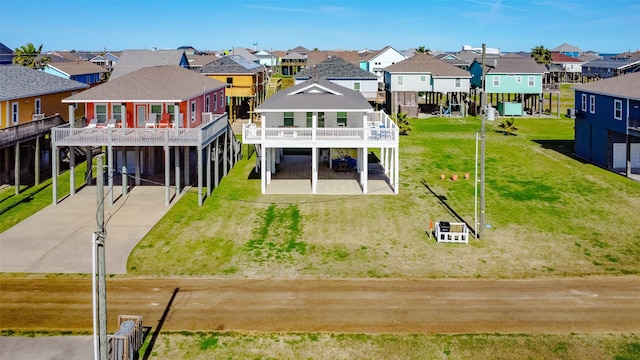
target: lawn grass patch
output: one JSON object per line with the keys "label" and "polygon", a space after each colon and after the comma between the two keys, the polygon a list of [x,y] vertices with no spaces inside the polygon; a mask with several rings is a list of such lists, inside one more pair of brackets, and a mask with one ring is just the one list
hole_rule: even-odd
{"label": "lawn grass patch", "polygon": [[640,339],[637,334],[627,335],[586,335],[580,334],[550,335],[511,334],[507,335],[489,334],[465,335],[389,334],[273,333],[269,334],[224,332],[208,333],[180,333],[162,332],[153,349],[154,358],[176,358],[194,360],[216,358],[277,359],[285,358],[334,359],[534,359],[637,359],[640,354]]}
{"label": "lawn grass patch", "polygon": [[[640,225],[635,219],[640,207],[640,184],[572,157],[573,121],[569,119],[518,118],[518,136],[504,137],[492,122],[487,125],[486,166],[486,222],[491,225],[483,239],[472,239],[468,245],[438,244],[427,235],[430,221],[457,221],[457,215],[469,224],[474,224],[474,185],[476,134],[480,127],[479,118],[412,119],[412,135],[400,137],[400,193],[395,196],[368,196],[260,195],[260,179],[254,179],[255,156],[239,161],[200,208],[193,205],[196,196],[192,191],[183,196],[137,246],[129,258],[129,272],[133,275],[216,275],[238,277],[266,276],[303,277],[498,278],[515,278],[637,274],[640,268]],[[452,174],[458,174],[459,181],[451,181]],[[471,174],[469,180],[462,179],[465,173]]]}

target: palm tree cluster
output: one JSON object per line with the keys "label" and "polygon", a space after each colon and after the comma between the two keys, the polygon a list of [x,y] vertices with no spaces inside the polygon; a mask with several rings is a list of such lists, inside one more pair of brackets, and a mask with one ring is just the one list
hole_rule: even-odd
{"label": "palm tree cluster", "polygon": [[41,53],[43,45],[41,44],[37,49],[32,42],[17,48],[14,50],[14,54],[13,63],[23,66],[36,69],[43,69],[51,60],[51,58],[46,56],[42,56]]}
{"label": "palm tree cluster", "polygon": [[392,117],[392,118],[398,127],[399,129],[399,134],[402,135],[409,135],[411,130],[408,115],[407,113],[398,113],[398,114]]}
{"label": "palm tree cluster", "polygon": [[531,57],[538,63],[547,66],[551,64],[552,63],[552,59],[550,51],[543,46],[542,44],[531,49]]}

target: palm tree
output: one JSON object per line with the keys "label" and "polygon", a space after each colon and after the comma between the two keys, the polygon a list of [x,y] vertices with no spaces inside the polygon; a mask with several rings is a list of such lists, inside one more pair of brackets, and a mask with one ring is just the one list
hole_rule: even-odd
{"label": "palm tree", "polygon": [[40,69],[44,68],[51,60],[51,58],[46,56],[41,56],[42,44],[36,49],[32,42],[15,49],[14,54],[13,63],[31,68]]}
{"label": "palm tree", "polygon": [[431,50],[426,48],[425,46],[419,46],[415,51],[415,53],[423,53],[429,55],[431,54]]}
{"label": "palm tree", "polygon": [[551,64],[552,63],[552,59],[550,51],[543,46],[542,44],[531,49],[531,57],[538,63],[547,66]]}
{"label": "palm tree", "polygon": [[393,116],[392,117],[399,129],[399,134],[402,135],[409,135],[409,134],[411,130],[408,115],[407,113],[398,113],[397,115]]}
{"label": "palm tree", "polygon": [[512,116],[512,118],[508,119],[506,119],[499,124],[499,127],[503,129],[503,134],[506,135],[516,135],[514,131],[517,131],[517,127],[514,126],[515,121]]}

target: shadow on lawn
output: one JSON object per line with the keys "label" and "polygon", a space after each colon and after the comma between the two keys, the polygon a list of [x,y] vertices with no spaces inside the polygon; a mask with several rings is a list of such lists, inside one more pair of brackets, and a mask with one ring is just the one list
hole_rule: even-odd
{"label": "shadow on lawn", "polygon": [[532,140],[541,146],[546,149],[552,150],[564,155],[572,159],[580,162],[585,164],[589,162],[582,158],[578,157],[574,154],[575,142],[574,140]]}
{"label": "shadow on lawn", "polygon": [[[167,317],[171,308],[172,304],[176,297],[180,289],[181,288],[175,288],[173,293],[166,307],[160,320],[159,321],[155,331],[154,332],[147,347],[144,355],[142,359],[145,360],[149,359],[152,353],[152,351],[158,336]],[[145,338],[150,330],[151,329],[145,329]]]}
{"label": "shadow on lawn", "polygon": [[429,192],[437,198],[440,203],[447,211],[451,215],[460,222],[465,223],[470,232],[473,233],[474,237],[478,237],[476,230],[468,223],[452,208],[447,204],[447,198],[442,195],[438,195],[428,184],[424,179],[421,182]]}

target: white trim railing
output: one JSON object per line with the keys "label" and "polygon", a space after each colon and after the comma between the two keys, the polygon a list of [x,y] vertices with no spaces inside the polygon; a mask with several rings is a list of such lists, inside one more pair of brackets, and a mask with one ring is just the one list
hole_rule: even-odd
{"label": "white trim railing", "polygon": [[363,127],[310,128],[286,127],[273,127],[261,128],[251,123],[247,124],[243,124],[242,133],[243,142],[249,144],[264,144],[293,143],[308,144],[331,143],[330,146],[337,146],[341,142],[352,144],[361,142],[363,146],[372,143],[371,146],[380,145],[383,141],[387,147],[391,143],[398,144],[399,134],[399,128],[384,112],[380,112],[367,114],[367,124]]}
{"label": "white trim railing", "polygon": [[165,145],[174,146],[204,146],[213,140],[229,127],[227,114],[225,113],[207,123],[194,128],[97,128],[93,127],[71,128],[69,124],[62,125],[51,129],[52,145],[57,146],[161,146]]}

